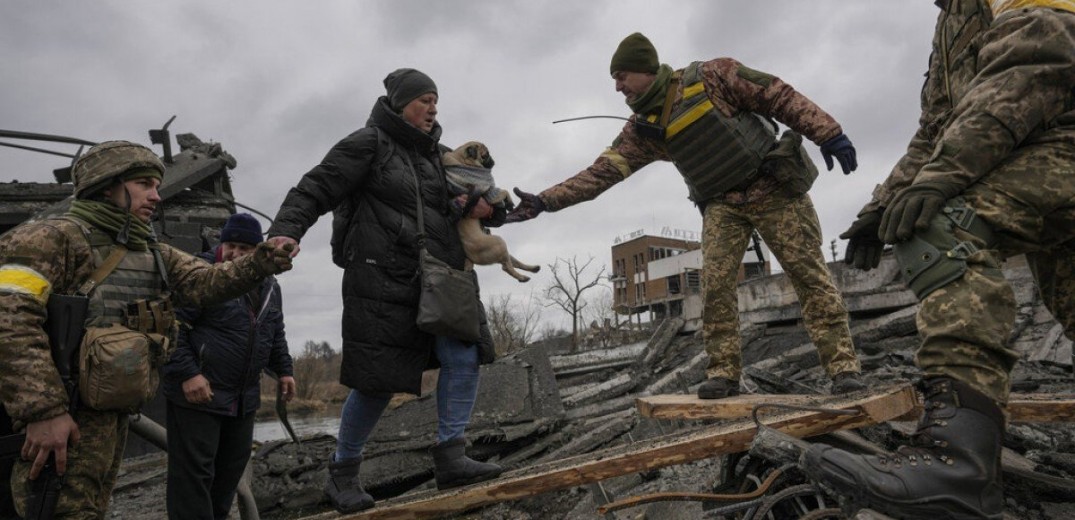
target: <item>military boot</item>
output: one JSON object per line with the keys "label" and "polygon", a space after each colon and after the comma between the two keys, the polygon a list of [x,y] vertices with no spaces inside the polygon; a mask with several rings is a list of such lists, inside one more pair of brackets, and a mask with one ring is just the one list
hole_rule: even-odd
{"label": "military boot", "polygon": [[868,507],[901,519],[1001,519],[1004,505],[1000,466],[1004,417],[996,402],[962,382],[944,377],[927,379],[921,383],[925,398],[925,410],[909,446],[902,446],[891,456],[858,455],[821,444],[812,445],[803,456],[803,469],[810,477],[844,497],[849,497],[856,506]]}
{"label": "military boot", "polygon": [[430,450],[434,461],[434,471],[436,484],[438,489],[447,489],[471,484],[499,477],[504,468],[495,464],[476,461],[465,456],[465,439],[461,437],[433,445]]}
{"label": "military boot", "polygon": [[371,508],[374,504],[374,499],[363,488],[360,482],[359,473],[362,456],[356,458],[330,462],[329,467],[329,477],[324,486],[324,491],[337,511],[341,513],[351,513]]}
{"label": "military boot", "polygon": [[697,391],[698,398],[703,399],[720,399],[739,395],[739,381],[720,377],[713,377],[708,379],[700,385]]}
{"label": "military boot", "polygon": [[859,372],[842,372],[832,377],[831,395],[841,395],[859,391],[867,389],[867,387]]}

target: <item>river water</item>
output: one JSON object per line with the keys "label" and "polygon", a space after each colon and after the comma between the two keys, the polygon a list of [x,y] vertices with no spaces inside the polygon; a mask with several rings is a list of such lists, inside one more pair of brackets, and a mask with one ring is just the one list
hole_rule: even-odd
{"label": "river water", "polygon": [[[289,420],[296,434],[300,437],[322,434],[337,435],[339,426],[340,404],[330,405],[328,410],[318,414],[301,416],[295,415],[289,415]],[[259,420],[255,423],[253,431],[253,440],[260,442],[267,442],[284,439],[288,437],[285,429],[282,424],[274,415],[271,419]]]}

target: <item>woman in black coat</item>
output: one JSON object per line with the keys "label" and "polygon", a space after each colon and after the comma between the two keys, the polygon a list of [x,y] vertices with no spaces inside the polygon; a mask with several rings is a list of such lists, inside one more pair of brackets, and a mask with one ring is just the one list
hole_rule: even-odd
{"label": "woman in black coat", "polygon": [[[334,225],[334,260],[345,268],[343,283],[343,362],[340,382],[352,389],[342,411],[336,451],[325,490],[339,512],[352,512],[372,507],[374,501],[362,488],[358,478],[363,446],[394,392],[420,393],[422,370],[439,365],[437,443],[432,450],[438,488],[454,487],[497,477],[502,468],[470,459],[464,455],[464,433],[477,393],[479,362],[492,360],[492,343],[483,322],[483,340],[473,345],[449,337],[436,337],[419,330],[415,324],[420,290],[416,183],[420,190],[427,248],[431,254],[456,269],[464,268],[465,257],[455,224],[465,200],[451,200],[440,156],[446,148],[438,144],[442,130],[436,119],[438,98],[436,86],[428,76],[414,69],[398,69],[385,78],[386,95],[377,100],[366,126],[343,139],[289,191],[268,233],[272,243],[298,245],[299,240],[321,215],[339,208]],[[492,210],[482,199],[469,216],[487,217]]]}

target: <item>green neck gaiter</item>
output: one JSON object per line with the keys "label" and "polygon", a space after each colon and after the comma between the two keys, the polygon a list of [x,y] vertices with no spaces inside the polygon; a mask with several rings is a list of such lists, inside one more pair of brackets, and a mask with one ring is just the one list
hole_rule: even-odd
{"label": "green neck gaiter", "polygon": [[673,71],[670,66],[666,64],[662,64],[657,71],[655,80],[648,90],[635,101],[627,103],[635,114],[646,115],[651,113],[655,113],[661,109],[666,96],[667,90]]}
{"label": "green neck gaiter", "polygon": [[156,243],[156,238],[150,225],[135,217],[129,212],[110,203],[90,200],[74,200],[68,213],[86,222],[110,235],[119,243],[123,244],[122,235],[126,233],[127,239],[125,245],[130,251],[146,251],[150,242]]}

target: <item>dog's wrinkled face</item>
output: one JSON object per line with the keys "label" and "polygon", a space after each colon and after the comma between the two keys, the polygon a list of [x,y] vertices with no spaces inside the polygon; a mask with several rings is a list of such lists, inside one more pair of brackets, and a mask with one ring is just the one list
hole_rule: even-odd
{"label": "dog's wrinkled face", "polygon": [[465,146],[465,155],[469,161],[473,161],[485,168],[492,168],[495,163],[489,152],[488,148],[483,143],[477,142],[472,142]]}
{"label": "dog's wrinkled face", "polygon": [[459,164],[470,166],[488,168],[492,168],[495,163],[491,156],[487,147],[483,143],[475,141],[471,141],[462,145],[449,154],[453,160],[447,162],[455,162]]}

